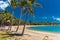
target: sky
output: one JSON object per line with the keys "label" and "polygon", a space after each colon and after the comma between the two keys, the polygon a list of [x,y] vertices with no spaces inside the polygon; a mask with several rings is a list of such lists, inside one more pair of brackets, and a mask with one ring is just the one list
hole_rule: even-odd
{"label": "sky", "polygon": [[[33,17],[30,15],[29,14],[28,20],[35,22],[60,22],[60,0],[36,0],[36,3],[38,3],[42,5],[42,9],[41,7],[36,7],[34,6],[32,7],[34,11],[34,17]],[[9,4],[10,2],[10,0],[6,1],[8,0],[0,0],[0,11],[7,9],[8,9],[8,10],[10,13],[11,15],[12,11],[12,10]],[[19,5],[16,9],[15,7],[14,13],[14,17],[18,19],[19,19],[20,12],[20,8]],[[23,15],[22,18],[22,20],[25,20],[25,15]],[[18,0],[18,1],[19,1],[20,0]]]}

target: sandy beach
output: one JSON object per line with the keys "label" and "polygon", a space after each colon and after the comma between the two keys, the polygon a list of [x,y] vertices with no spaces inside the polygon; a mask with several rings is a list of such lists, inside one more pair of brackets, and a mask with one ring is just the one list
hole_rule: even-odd
{"label": "sandy beach", "polygon": [[[13,39],[14,40],[16,40],[14,38],[16,37],[20,40],[60,40],[60,34],[54,33],[45,32],[39,31],[30,30],[26,28],[25,31],[24,36],[15,36]],[[18,31],[17,33],[21,33],[23,31],[21,30],[23,26],[21,26]],[[13,32],[16,28],[16,26],[12,27],[12,28]],[[13,37],[11,37],[10,40],[12,40],[11,38]],[[30,26],[25,26],[28,27]]]}

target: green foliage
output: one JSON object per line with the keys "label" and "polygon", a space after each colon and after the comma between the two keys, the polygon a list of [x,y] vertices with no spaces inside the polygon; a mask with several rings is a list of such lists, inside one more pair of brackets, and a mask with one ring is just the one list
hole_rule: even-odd
{"label": "green foliage", "polygon": [[[26,4],[27,2],[26,7],[23,8],[25,8],[23,12],[24,15],[27,11],[28,11],[30,15],[32,15],[33,17],[34,13],[32,7],[33,6],[41,7],[40,6],[42,5],[34,2],[36,1],[34,0],[26,0]],[[24,3],[24,0],[23,1]]]}
{"label": "green foliage", "polygon": [[36,1],[34,0],[28,0],[31,1],[32,4]]}
{"label": "green foliage", "polygon": [[50,22],[35,22],[29,21],[29,24],[32,25],[60,25],[60,23]]}
{"label": "green foliage", "polygon": [[[10,5],[13,10],[15,9],[13,8],[17,8],[15,7],[20,6],[21,8],[25,8],[23,12],[23,15],[28,11],[30,15],[34,16],[32,15],[34,15],[33,12],[32,6],[40,6],[40,4],[36,4],[35,1],[36,0],[21,0],[19,3],[18,0],[11,0],[11,4]],[[12,16],[11,16],[7,10],[3,11],[0,13],[0,24],[1,24],[3,20],[5,22],[3,24],[7,25],[11,24],[11,20],[13,20],[12,24],[14,25],[18,25],[19,21],[21,24],[24,24],[24,21],[20,21]],[[9,20],[10,20],[10,23],[6,21]],[[12,14],[13,16],[13,13]],[[21,16],[21,15],[20,14],[20,16]],[[29,24],[29,23],[28,22],[28,24]]]}
{"label": "green foliage", "polygon": [[[11,17],[12,17],[13,23],[13,25],[18,25],[19,20],[17,19],[10,15],[8,11],[6,9],[4,12],[3,10],[0,14],[0,26],[3,21],[4,23],[2,24],[6,25],[10,25],[11,23],[11,22],[7,22],[9,19],[11,21]],[[21,23],[23,24],[23,20]]]}
{"label": "green foliage", "polygon": [[11,0],[11,8],[13,9],[17,7],[18,5],[18,0]]}

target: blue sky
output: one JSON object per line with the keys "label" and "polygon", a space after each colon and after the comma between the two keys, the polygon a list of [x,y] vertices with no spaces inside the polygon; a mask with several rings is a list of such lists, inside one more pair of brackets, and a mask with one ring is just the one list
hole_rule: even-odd
{"label": "blue sky", "polygon": [[[39,3],[42,4],[42,8],[39,7],[35,7],[33,6],[33,10],[34,10],[34,17],[32,18],[32,16],[29,15],[29,17],[28,20],[30,20],[35,22],[42,22],[43,21],[43,22],[60,22],[60,0],[36,0],[36,3]],[[7,1],[4,1],[2,0],[0,1],[0,12],[2,10],[8,9],[9,12],[10,12],[10,15],[12,11],[11,11],[11,7],[9,5]],[[14,17],[15,17],[19,19],[19,16],[20,14],[19,13],[20,13],[20,7],[15,8],[14,12],[15,12]],[[25,15],[24,16],[22,16],[22,20],[24,20],[25,19]],[[4,3],[4,5],[1,5],[1,1],[3,1],[2,3]],[[6,4],[6,6],[4,6]],[[4,7],[2,8],[2,7]]]}

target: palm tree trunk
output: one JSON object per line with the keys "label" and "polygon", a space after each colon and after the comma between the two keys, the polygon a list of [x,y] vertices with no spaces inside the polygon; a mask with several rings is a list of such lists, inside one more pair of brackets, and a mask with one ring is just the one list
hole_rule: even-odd
{"label": "palm tree trunk", "polygon": [[12,18],[14,14],[14,9],[12,12],[11,20],[11,24],[8,29],[10,32],[13,24],[13,19]]}
{"label": "palm tree trunk", "polygon": [[26,19],[24,23],[24,26],[22,31],[22,35],[23,35],[25,30],[25,26],[27,22],[28,18],[28,12],[26,15]]}
{"label": "palm tree trunk", "polygon": [[3,30],[4,24],[4,20],[3,18],[1,25],[1,26]]}
{"label": "palm tree trunk", "polygon": [[16,33],[18,31],[20,24],[20,22],[22,14],[22,9],[24,8],[21,8],[21,13],[19,19],[18,28],[17,26]]}

